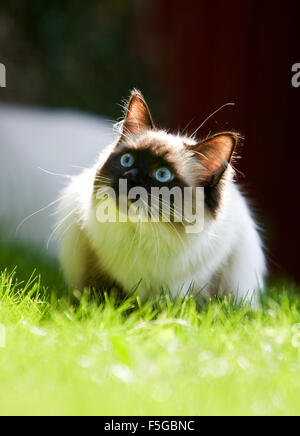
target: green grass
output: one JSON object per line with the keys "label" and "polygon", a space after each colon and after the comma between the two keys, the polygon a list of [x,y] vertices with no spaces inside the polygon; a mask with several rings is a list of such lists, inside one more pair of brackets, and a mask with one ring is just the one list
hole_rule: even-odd
{"label": "green grass", "polygon": [[[117,304],[112,296],[101,301],[66,290],[55,262],[49,264],[34,253],[30,254],[19,247],[8,248],[3,246],[0,255],[0,322],[4,327],[0,328],[0,392],[0,415],[30,414],[63,415],[93,414],[110,415],[192,415],[230,414],[271,415],[300,414],[300,298],[292,288],[281,285],[271,290],[264,299],[262,309],[254,313],[246,307],[237,307],[230,300],[209,302],[202,308],[197,308],[194,300],[188,296],[184,301],[172,301],[166,296],[141,306],[139,300],[132,298]],[[34,278],[31,274],[34,268],[41,278]]]}

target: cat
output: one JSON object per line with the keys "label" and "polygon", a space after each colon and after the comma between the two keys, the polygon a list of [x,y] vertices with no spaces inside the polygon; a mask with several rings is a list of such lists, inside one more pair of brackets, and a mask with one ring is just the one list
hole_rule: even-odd
{"label": "cat", "polygon": [[[126,107],[124,119],[119,126],[120,131],[117,140],[102,150],[96,164],[73,178],[62,193],[58,209],[59,220],[57,225],[61,227],[60,260],[67,282],[77,288],[93,287],[101,291],[115,288],[130,295],[134,294],[146,299],[167,290],[175,296],[189,292],[206,297],[232,294],[237,301],[247,301],[256,304],[258,291],[263,289],[266,266],[261,240],[245,199],[234,181],[234,171],[231,164],[236,148],[240,140],[240,135],[234,132],[218,133],[202,140],[178,134],[174,135],[155,126],[148,106],[141,92],[133,89]],[[186,221],[182,212],[180,222],[175,220],[177,210],[174,201],[156,200],[156,208],[151,206],[152,189],[164,187],[171,189],[175,187],[181,192],[191,187],[193,208],[195,200],[195,189],[201,189],[204,195],[202,229],[192,232],[194,222]],[[134,209],[139,215],[139,220],[122,220],[129,212],[128,206],[120,211],[120,181],[126,182],[127,190],[142,187],[147,192],[149,203],[142,212],[140,207]],[[104,205],[118,218],[114,220],[100,220],[98,210]],[[167,207],[170,212],[170,222],[162,222],[161,206]],[[145,219],[151,218],[155,210],[157,222]],[[129,199],[129,207],[134,203]]]}

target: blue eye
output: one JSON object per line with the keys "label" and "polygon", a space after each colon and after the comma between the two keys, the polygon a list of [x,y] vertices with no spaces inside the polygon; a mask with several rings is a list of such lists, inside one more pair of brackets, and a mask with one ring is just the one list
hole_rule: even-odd
{"label": "blue eye", "polygon": [[171,171],[167,168],[166,167],[162,167],[157,170],[154,175],[156,179],[157,180],[162,183],[165,183],[170,181],[173,180],[174,176]]}
{"label": "blue eye", "polygon": [[131,167],[134,163],[134,159],[133,155],[129,153],[124,153],[126,154],[122,155],[120,162],[123,167]]}

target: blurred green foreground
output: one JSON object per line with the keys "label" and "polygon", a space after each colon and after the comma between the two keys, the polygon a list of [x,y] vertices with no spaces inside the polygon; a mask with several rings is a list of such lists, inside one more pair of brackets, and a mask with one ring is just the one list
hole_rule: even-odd
{"label": "blurred green foreground", "polygon": [[300,300],[295,291],[283,286],[272,289],[264,299],[263,309],[254,313],[245,307],[236,307],[231,301],[211,302],[201,309],[197,308],[193,299],[188,297],[183,301],[172,301],[166,296],[142,306],[137,298],[116,303],[113,297],[106,297],[99,301],[77,291],[66,291],[56,264],[49,265],[40,258],[17,247],[8,249],[3,246],[0,255],[0,415],[88,415],[92,414],[109,415],[233,415],[271,415],[300,414]]}

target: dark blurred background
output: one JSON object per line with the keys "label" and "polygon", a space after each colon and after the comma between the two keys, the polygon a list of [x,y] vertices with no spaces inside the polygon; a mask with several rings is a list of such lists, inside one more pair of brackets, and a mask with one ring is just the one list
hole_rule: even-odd
{"label": "dark blurred background", "polygon": [[98,113],[109,119],[119,119],[121,112],[120,104],[132,87],[139,87],[144,93],[159,125],[176,129],[186,127],[190,133],[198,127],[205,118],[224,103],[236,102],[235,108],[227,107],[210,119],[199,131],[199,135],[233,128],[242,132],[247,139],[240,151],[242,158],[238,163],[239,179],[250,199],[264,230],[270,267],[275,275],[286,276],[299,280],[298,254],[300,247],[298,192],[300,146],[298,135],[300,116],[300,88],[292,88],[292,65],[300,62],[299,27],[299,1],[273,1],[167,0],[159,1],[143,0],[27,1],[7,0],[0,5],[0,61],[7,67],[7,88],[0,89],[0,99],[26,104],[55,107],[68,107]]}

